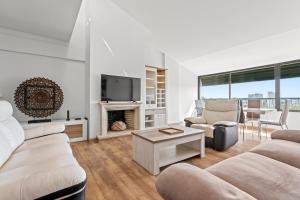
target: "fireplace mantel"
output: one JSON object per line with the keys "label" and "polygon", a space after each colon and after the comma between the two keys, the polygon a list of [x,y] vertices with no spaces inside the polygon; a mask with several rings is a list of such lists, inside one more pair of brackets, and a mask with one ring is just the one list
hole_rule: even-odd
{"label": "fireplace mantel", "polygon": [[127,110],[133,110],[135,114],[134,115],[134,123],[135,125],[134,130],[136,130],[140,129],[140,109],[142,102],[99,102],[100,106],[100,128],[101,132],[99,136],[98,134],[98,139],[102,139],[106,138],[113,137],[130,134],[130,131],[112,132],[108,132],[108,111]]}
{"label": "fireplace mantel", "polygon": [[107,110],[128,110],[133,109],[137,107],[141,107],[139,106],[143,103],[141,102],[107,102],[109,103],[105,102],[100,102],[101,108],[103,107],[104,108]]}

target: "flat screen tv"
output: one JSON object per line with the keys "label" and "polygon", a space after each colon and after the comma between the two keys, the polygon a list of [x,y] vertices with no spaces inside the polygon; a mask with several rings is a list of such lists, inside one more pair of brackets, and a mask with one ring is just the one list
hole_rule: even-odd
{"label": "flat screen tv", "polygon": [[104,101],[140,101],[141,87],[141,79],[139,78],[125,77],[119,76],[115,76],[102,74],[101,77],[101,100]]}

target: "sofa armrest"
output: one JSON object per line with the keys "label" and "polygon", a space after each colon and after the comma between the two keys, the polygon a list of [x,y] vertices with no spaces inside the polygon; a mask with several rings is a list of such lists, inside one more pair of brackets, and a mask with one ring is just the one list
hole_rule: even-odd
{"label": "sofa armrest", "polygon": [[213,125],[214,127],[218,126],[229,127],[237,126],[237,123],[232,121],[217,121],[219,122],[215,122]]}
{"label": "sofa armrest", "polygon": [[27,129],[24,130],[25,134],[25,140],[31,139],[44,136],[53,134],[62,133],[65,129],[65,125],[61,124],[49,124],[47,125],[43,125]]}
{"label": "sofa armrest", "polygon": [[271,134],[271,138],[273,139],[277,139],[290,141],[298,143],[300,143],[300,130],[277,130],[279,131],[275,131]]}
{"label": "sofa armrest", "polygon": [[238,132],[238,126],[215,126],[214,132],[213,143],[213,148],[218,151],[223,151],[227,149],[238,142],[239,133]]}
{"label": "sofa armrest", "polygon": [[236,200],[240,199],[247,200],[254,200],[254,198],[248,194],[232,185],[206,171],[194,166],[184,163],[176,164],[164,170],[158,177],[156,183],[156,187],[161,196],[166,200],[181,200],[185,199],[192,200],[225,200]]}
{"label": "sofa armrest", "polygon": [[186,121],[187,123],[187,121],[193,124],[205,124],[208,122],[204,119],[206,118],[200,117],[188,117],[183,120]]}

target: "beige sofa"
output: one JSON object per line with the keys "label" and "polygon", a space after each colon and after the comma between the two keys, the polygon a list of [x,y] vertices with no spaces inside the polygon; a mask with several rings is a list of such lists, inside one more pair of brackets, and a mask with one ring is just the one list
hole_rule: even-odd
{"label": "beige sofa", "polygon": [[277,131],[272,134],[272,140],[261,144],[250,151],[228,159],[214,165],[204,170],[188,164],[177,164],[170,167],[163,171],[159,176],[156,183],[157,190],[165,200],[250,200],[258,199],[261,200],[300,200],[300,131],[288,131]]}
{"label": "beige sofa", "polygon": [[79,165],[73,156],[72,151],[69,144],[69,140],[66,134],[62,133],[64,130],[64,125],[46,125],[24,131],[16,119],[12,116],[13,112],[12,106],[7,101],[0,101],[0,200],[21,200],[44,199],[84,199],[84,192],[86,180],[86,176],[85,172]]}

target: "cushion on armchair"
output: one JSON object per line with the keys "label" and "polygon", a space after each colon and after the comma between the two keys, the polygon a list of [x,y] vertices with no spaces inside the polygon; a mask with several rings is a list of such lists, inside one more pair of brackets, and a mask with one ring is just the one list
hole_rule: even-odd
{"label": "cushion on armchair", "polygon": [[231,121],[236,122],[237,120],[239,111],[238,102],[237,100],[225,100],[227,101],[221,100],[210,100],[206,102],[206,106],[203,112],[203,118],[205,118],[208,124],[213,124],[219,121]]}
{"label": "cushion on armchair", "polygon": [[232,121],[236,122],[237,121],[237,117],[238,111],[228,111],[224,112],[214,111],[206,110],[206,108],[203,112],[203,116],[206,120],[208,124],[213,124],[219,121]]}
{"label": "cushion on armchair", "polygon": [[205,137],[208,137],[213,138],[214,136],[214,131],[215,127],[213,125],[209,124],[193,124],[192,123],[191,128],[195,128],[205,130]]}
{"label": "cushion on armchair", "polygon": [[207,110],[220,112],[237,111],[238,109],[238,100],[209,100],[205,102],[205,109]]}

